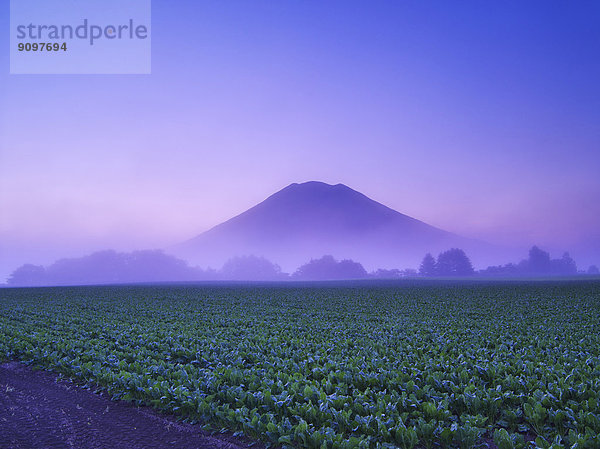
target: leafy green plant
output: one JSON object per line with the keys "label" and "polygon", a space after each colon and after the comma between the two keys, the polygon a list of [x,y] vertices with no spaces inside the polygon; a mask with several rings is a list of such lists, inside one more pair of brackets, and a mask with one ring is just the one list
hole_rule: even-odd
{"label": "leafy green plant", "polygon": [[426,449],[430,449],[433,447],[435,440],[435,436],[437,425],[436,421],[429,421],[429,422],[422,418],[419,418],[417,425],[415,427],[419,441]]}
{"label": "leafy green plant", "polygon": [[113,398],[149,405],[217,429],[225,428],[281,446],[326,449],[374,449],[378,447],[476,447],[483,443],[483,432],[494,437],[497,447],[525,449],[523,434],[537,433],[540,447],[599,448],[600,289],[598,282],[522,282],[506,284],[427,284],[344,286],[148,286],[0,289],[0,358],[21,360],[105,389]]}
{"label": "leafy green plant", "polygon": [[419,442],[416,430],[413,428],[408,428],[403,425],[396,427],[394,434],[396,443],[403,449],[413,449]]}
{"label": "leafy green plant", "polygon": [[542,436],[545,434],[544,429],[544,425],[545,421],[548,416],[547,410],[539,403],[537,403],[533,406],[529,403],[525,403],[523,406],[526,419],[536,432],[538,436]]}
{"label": "leafy green plant", "polygon": [[476,427],[472,427],[468,423],[466,425],[458,427],[456,431],[454,436],[455,440],[460,448],[472,449],[479,440],[479,438],[483,432],[482,430]]}
{"label": "leafy green plant", "polygon": [[508,432],[504,429],[499,429],[494,431],[494,442],[498,447],[498,449],[516,449],[515,443]]}

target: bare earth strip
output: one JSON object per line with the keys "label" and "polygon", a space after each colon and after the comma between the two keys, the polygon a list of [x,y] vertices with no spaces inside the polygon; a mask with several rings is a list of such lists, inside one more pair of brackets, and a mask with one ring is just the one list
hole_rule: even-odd
{"label": "bare earth strip", "polygon": [[[249,447],[249,442],[230,436],[216,437],[194,425],[178,422],[172,417],[161,415],[151,409],[144,407],[139,408],[121,401],[111,401],[107,396],[79,387],[66,380],[57,380],[57,375],[46,371],[35,371],[17,361],[0,364],[0,449],[54,449],[71,448],[84,449],[88,448],[133,449],[173,448],[182,449],[241,449]],[[264,447],[258,443],[255,447]]]}

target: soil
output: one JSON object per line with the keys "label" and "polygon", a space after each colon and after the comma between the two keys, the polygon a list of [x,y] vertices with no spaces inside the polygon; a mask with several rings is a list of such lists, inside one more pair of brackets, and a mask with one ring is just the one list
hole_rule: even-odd
{"label": "soil", "polygon": [[255,449],[263,449],[264,445],[227,434],[213,435],[196,425],[180,422],[173,416],[163,415],[148,407],[138,407],[122,401],[113,401],[104,393],[80,387],[68,380],[59,378],[57,374],[45,371],[35,371],[20,362],[0,363],[0,449],[60,449],[65,448],[88,449],[152,449],[159,448],[196,449],[246,449],[251,446]]}

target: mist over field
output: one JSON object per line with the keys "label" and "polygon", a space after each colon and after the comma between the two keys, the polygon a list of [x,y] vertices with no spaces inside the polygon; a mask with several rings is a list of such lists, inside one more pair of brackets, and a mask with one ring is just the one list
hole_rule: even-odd
{"label": "mist over field", "polygon": [[469,276],[476,275],[502,277],[545,276],[570,276],[578,274],[598,274],[596,265],[581,269],[567,251],[559,258],[551,258],[548,252],[534,246],[529,251],[529,258],[517,259],[518,253],[513,249],[457,235],[437,228],[393,210],[342,184],[331,185],[321,182],[312,181],[304,183],[293,183],[246,211],[193,238],[161,250],[149,250],[120,253],[113,250],[98,251],[82,257],[62,258],[46,266],[27,263],[12,271],[7,284],[14,286],[75,285],[216,281],[227,280],[255,281],[318,280],[414,277],[419,276]]}
{"label": "mist over field", "polygon": [[370,268],[415,268],[426,252],[439,252],[454,246],[463,247],[479,254],[478,261],[493,260],[493,247],[484,243],[462,237],[439,229],[395,211],[342,184],[332,185],[314,181],[300,184],[291,184],[254,207],[198,236],[170,249],[176,254],[202,265],[223,263],[234,255],[255,254],[265,256],[290,270],[306,261],[330,254],[341,258],[358,260]]}
{"label": "mist over field", "polygon": [[[342,184],[333,185],[313,181],[300,184],[291,184],[252,208],[198,236],[167,249],[118,253],[111,250],[101,251],[79,258],[61,259],[48,266],[25,264],[12,272],[7,284],[14,286],[79,285],[216,281],[300,281],[366,279],[392,279],[421,276],[428,277],[467,276],[522,277],[572,276],[579,274],[599,275],[597,266],[591,265],[587,271],[578,269],[575,261],[567,251],[559,258],[551,258],[549,253],[533,245],[527,258],[517,263],[492,264],[511,252],[507,249],[447,232],[395,211]],[[475,270],[473,260],[476,267],[487,260],[488,268]],[[343,256],[338,260],[332,255]]]}

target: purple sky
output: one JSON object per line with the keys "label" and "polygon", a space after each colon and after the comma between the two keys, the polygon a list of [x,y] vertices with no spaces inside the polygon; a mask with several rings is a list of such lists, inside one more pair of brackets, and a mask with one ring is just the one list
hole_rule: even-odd
{"label": "purple sky", "polygon": [[[311,180],[345,184],[401,212],[456,233],[525,249],[535,243],[554,251],[571,250],[578,262],[600,262],[600,2],[505,2],[494,4],[475,2],[427,2],[153,1],[152,76],[9,75],[8,50],[0,54],[0,280],[22,262],[48,263],[57,258],[109,247],[121,250],[167,246],[189,238],[246,209],[290,183]],[[8,0],[1,0],[0,26],[8,27]],[[1,34],[0,45],[8,49],[8,33]]]}

